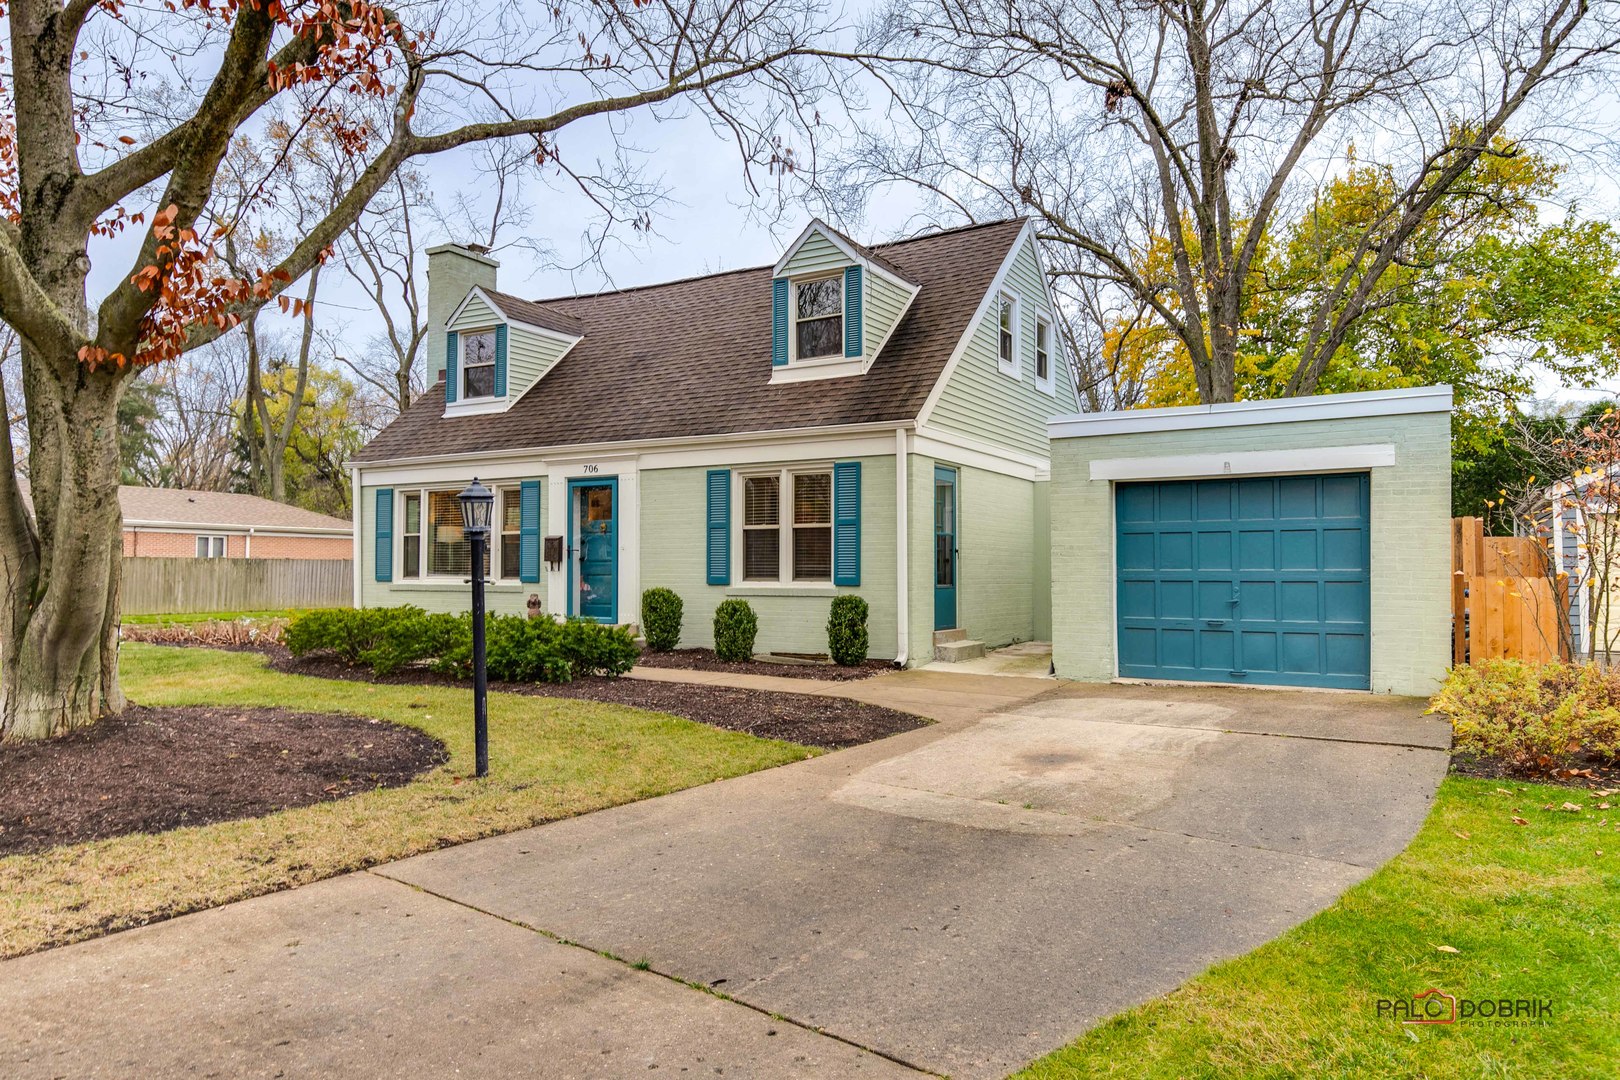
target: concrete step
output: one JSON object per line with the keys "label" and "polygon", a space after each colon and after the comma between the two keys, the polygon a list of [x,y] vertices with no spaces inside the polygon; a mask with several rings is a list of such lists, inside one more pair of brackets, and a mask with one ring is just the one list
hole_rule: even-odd
{"label": "concrete step", "polygon": [[935,645],[934,655],[937,661],[952,663],[980,658],[986,653],[983,641],[963,639]]}
{"label": "concrete step", "polygon": [[967,636],[965,630],[958,628],[957,629],[937,630],[933,632],[933,641],[936,646],[965,640]]}

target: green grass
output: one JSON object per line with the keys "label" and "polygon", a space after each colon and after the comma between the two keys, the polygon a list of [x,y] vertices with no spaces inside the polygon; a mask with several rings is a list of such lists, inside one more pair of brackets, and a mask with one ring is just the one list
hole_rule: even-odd
{"label": "green grass", "polygon": [[407,785],[251,819],[58,847],[41,853],[0,857],[0,958],[312,881],[432,849],[608,807],[813,756],[813,749],[706,726],[671,716],[611,704],[496,693],[489,695],[491,777],[472,781],[471,691],[458,687],[388,686],[287,675],[268,670],[261,655],[125,643],[121,650],[124,688],[133,702],[150,705],[292,706],[304,710],[348,712],[414,726],[445,742],[451,754],[448,764]]}
{"label": "green grass", "polygon": [[[1319,915],[1265,946],[1212,969],[1169,994],[1124,1013],[1018,1074],[1019,1080],[1078,1078],[1306,1077],[1537,1078],[1611,1077],[1620,1072],[1620,810],[1597,810],[1601,799],[1572,788],[1455,778],[1445,780],[1431,815],[1409,849]],[[1498,1026],[1477,1019],[1448,1026],[1411,1026],[1377,1015],[1377,999],[1407,998],[1432,986],[1461,997],[1551,999],[1553,1019],[1538,1026]],[[1561,809],[1567,801],[1587,808],[1576,813]]]}
{"label": "green grass", "polygon": [[134,615],[122,614],[120,622],[137,625],[187,625],[212,621],[234,621],[272,619],[290,619],[304,613],[306,609],[283,609],[277,610],[143,614]]}

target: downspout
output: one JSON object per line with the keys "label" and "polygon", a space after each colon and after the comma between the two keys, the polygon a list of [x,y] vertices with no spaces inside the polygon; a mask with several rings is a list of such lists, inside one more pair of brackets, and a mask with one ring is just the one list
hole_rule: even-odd
{"label": "downspout", "polygon": [[902,427],[896,429],[896,518],[897,528],[896,571],[898,598],[897,617],[897,666],[904,668],[908,664],[909,610],[909,572],[908,561],[909,547],[907,430]]}
{"label": "downspout", "polygon": [[254,528],[249,526],[244,546],[244,559],[251,559],[251,544],[254,533]]}

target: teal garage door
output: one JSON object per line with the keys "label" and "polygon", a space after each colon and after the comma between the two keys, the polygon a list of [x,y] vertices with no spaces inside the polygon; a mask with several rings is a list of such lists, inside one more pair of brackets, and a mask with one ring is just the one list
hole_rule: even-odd
{"label": "teal garage door", "polygon": [[1130,677],[1360,689],[1369,689],[1369,477],[1365,474],[1119,484],[1116,494],[1116,526],[1119,675]]}

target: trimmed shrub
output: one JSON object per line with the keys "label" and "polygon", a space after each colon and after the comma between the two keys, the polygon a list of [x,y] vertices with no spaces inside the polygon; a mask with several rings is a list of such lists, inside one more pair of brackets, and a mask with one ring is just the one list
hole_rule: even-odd
{"label": "trimmed shrub", "polygon": [[[412,664],[424,664],[438,674],[468,679],[472,673],[472,620],[470,614],[427,613],[411,605],[392,608],[318,611],[299,617],[287,628],[287,644],[296,657],[325,652],[368,667],[377,675],[388,675]],[[550,619],[486,615],[486,655],[489,675],[496,680],[514,682],[563,682],[586,674],[621,675],[632,667],[639,652],[628,629],[581,620],[558,623]]]}
{"label": "trimmed shrub", "polygon": [[843,666],[857,666],[866,660],[869,648],[869,636],[867,624],[869,605],[861,597],[853,595],[839,595],[832,600],[827,628],[829,653],[834,662]]}
{"label": "trimmed shrub", "polygon": [[1612,761],[1620,757],[1620,673],[1607,673],[1594,666],[1552,662],[1538,665],[1507,658],[1453,668],[1428,710],[1448,717],[1454,730],[1454,750],[1498,760],[1510,771],[1526,775],[1543,775],[1571,765],[1584,753]]}
{"label": "trimmed shrub", "polygon": [[678,594],[667,588],[657,587],[643,591],[641,617],[643,633],[648,647],[655,651],[669,651],[675,649],[679,642],[683,613],[683,603]]}
{"label": "trimmed shrub", "polygon": [[722,602],[716,609],[713,626],[716,654],[720,659],[730,661],[748,661],[752,659],[758,627],[757,617],[751,606],[743,599],[731,598]]}

